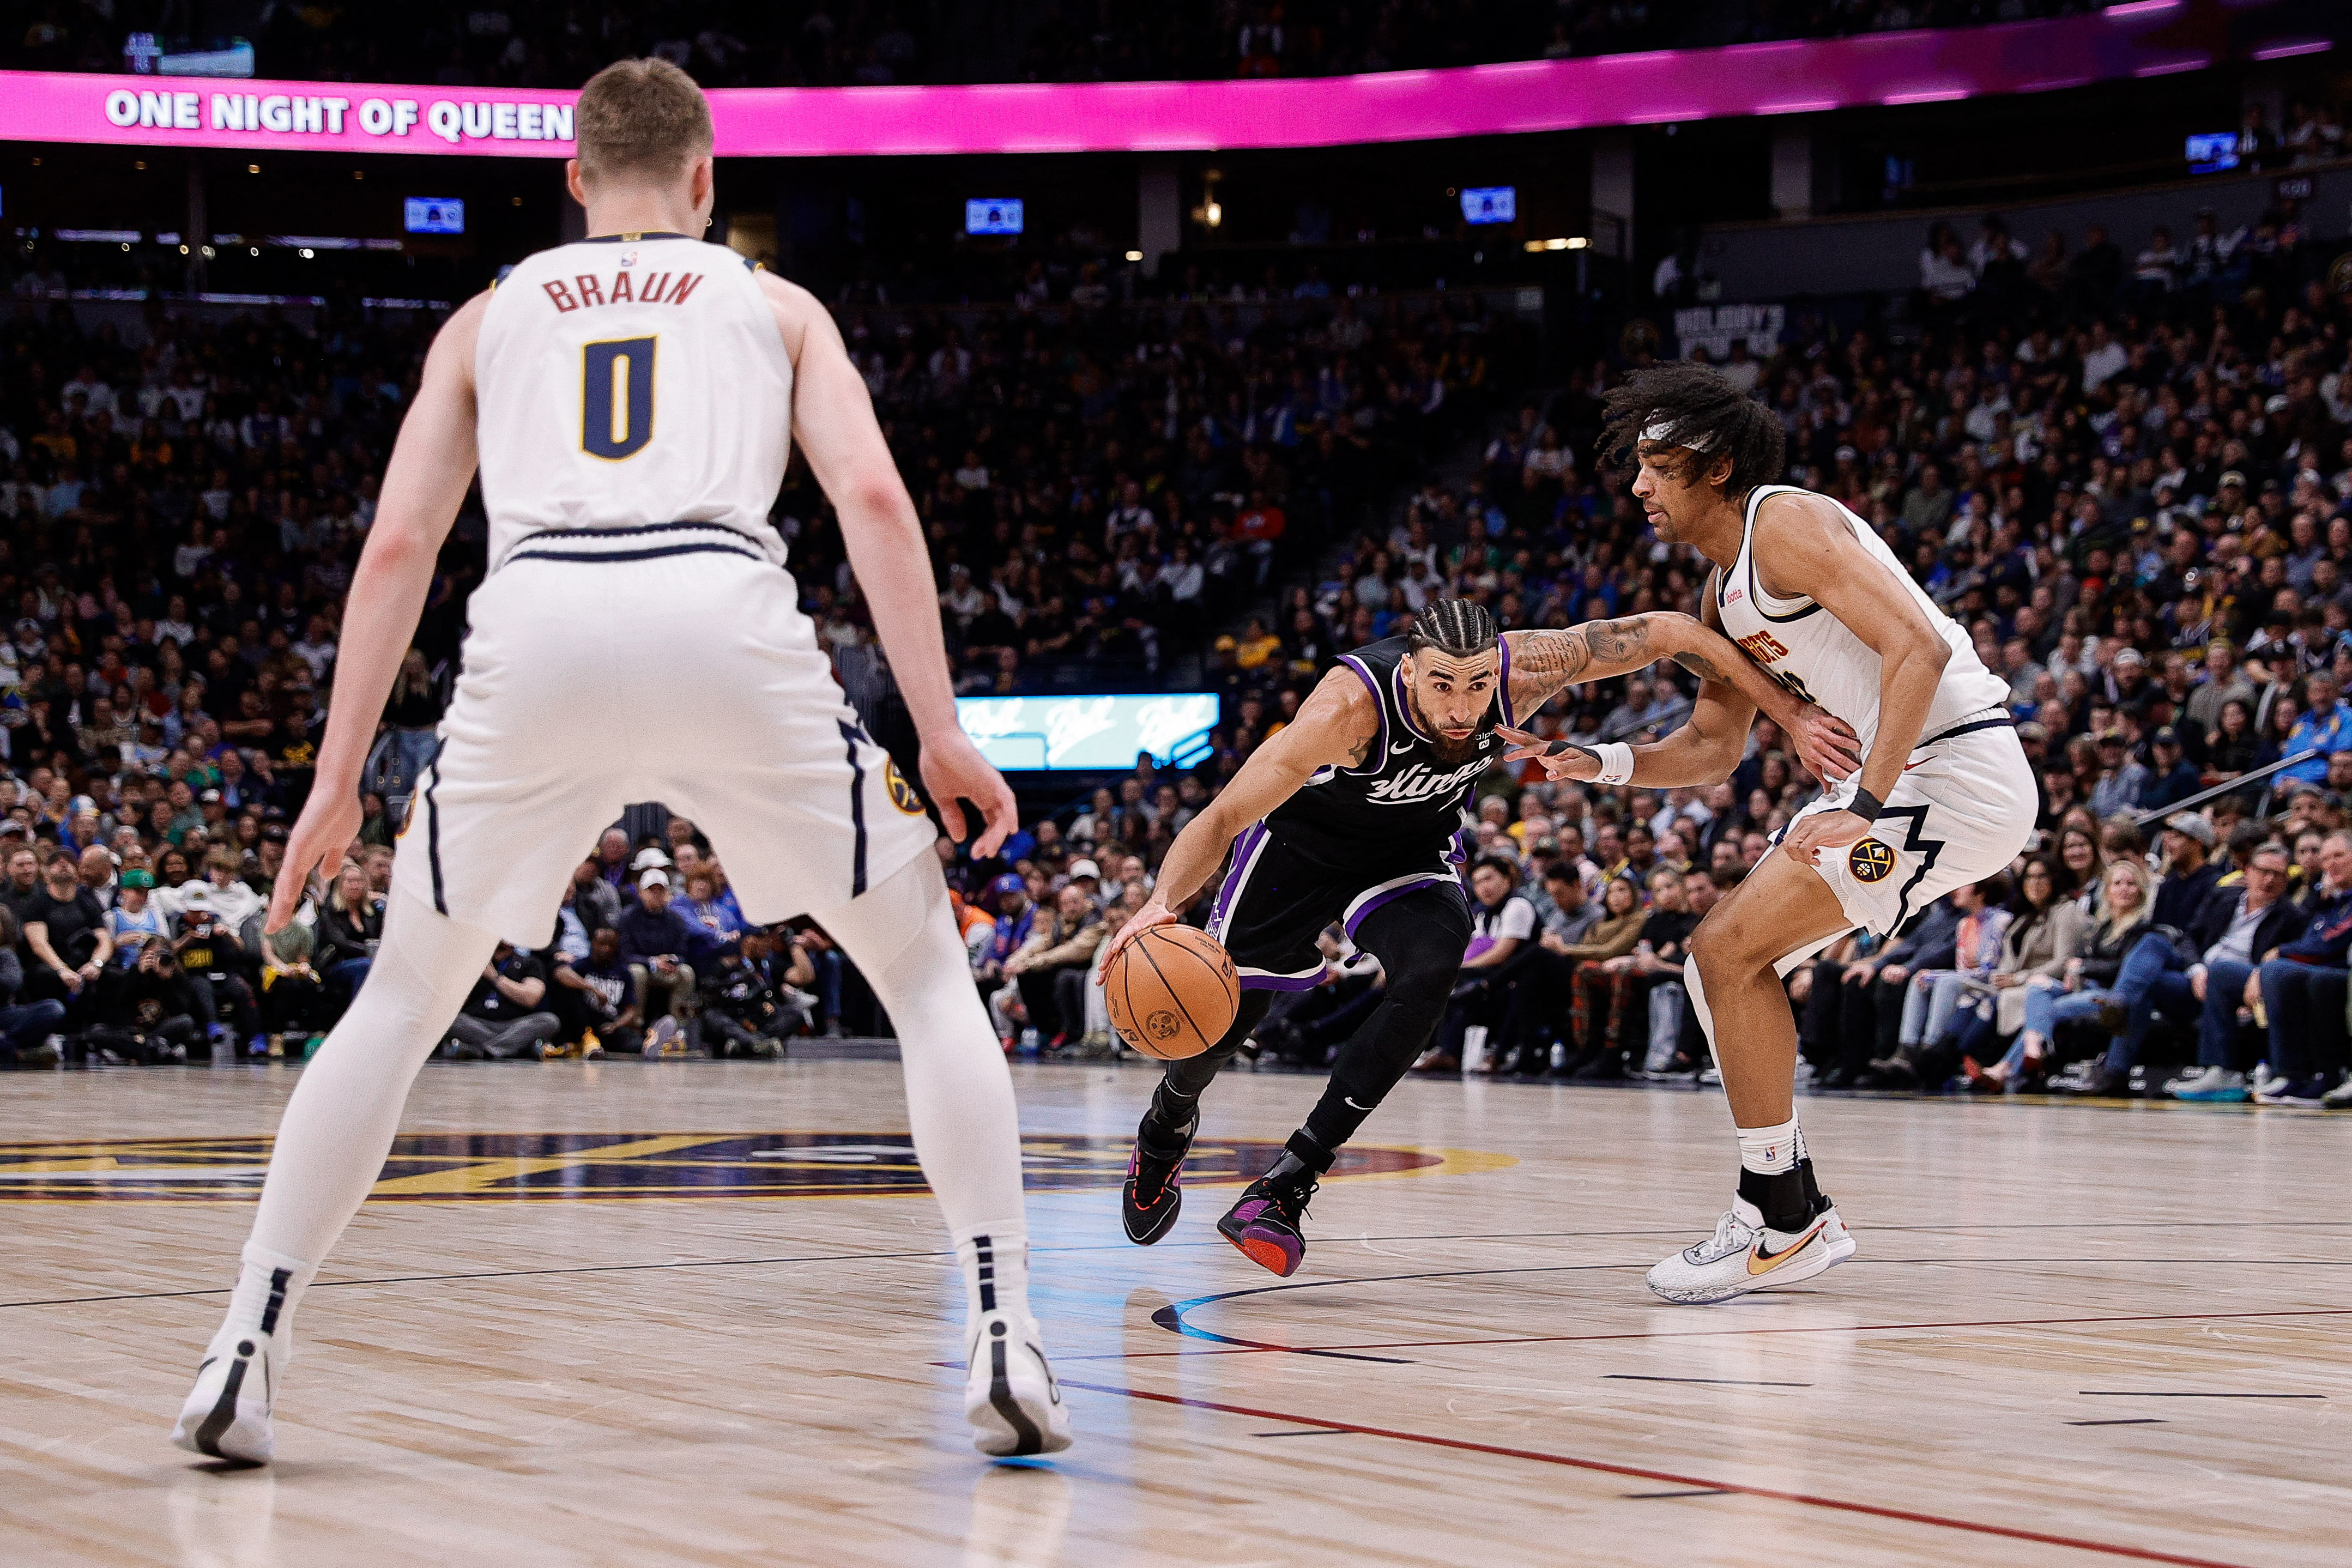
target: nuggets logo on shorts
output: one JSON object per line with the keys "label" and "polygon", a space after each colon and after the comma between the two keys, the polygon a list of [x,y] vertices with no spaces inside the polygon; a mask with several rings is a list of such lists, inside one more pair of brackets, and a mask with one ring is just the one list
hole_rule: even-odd
{"label": "nuggets logo on shorts", "polygon": [[886,763],[884,780],[887,792],[892,805],[904,813],[910,815],[921,815],[924,809],[919,795],[905,779],[893,760]]}
{"label": "nuggets logo on shorts", "polygon": [[1851,845],[1848,861],[1850,873],[1858,882],[1874,883],[1885,879],[1895,869],[1895,858],[1893,849],[1875,838],[1864,837]]}

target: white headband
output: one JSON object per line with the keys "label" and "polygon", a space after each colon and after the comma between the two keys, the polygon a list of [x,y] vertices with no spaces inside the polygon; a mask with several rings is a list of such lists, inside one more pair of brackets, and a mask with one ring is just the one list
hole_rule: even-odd
{"label": "white headband", "polygon": [[1671,439],[1672,423],[1660,421],[1644,427],[1640,435],[1640,441],[1682,445],[1702,455],[1708,453],[1715,444],[1704,437],[1678,440]]}

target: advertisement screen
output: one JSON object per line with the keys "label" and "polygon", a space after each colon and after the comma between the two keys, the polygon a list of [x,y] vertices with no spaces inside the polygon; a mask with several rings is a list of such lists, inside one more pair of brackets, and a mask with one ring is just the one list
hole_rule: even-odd
{"label": "advertisement screen", "polygon": [[1464,218],[1469,225],[1508,224],[1516,221],[1516,186],[1501,186],[1461,189],[1460,199]]}
{"label": "advertisement screen", "polygon": [[1024,204],[1020,198],[976,199],[967,200],[965,227],[967,235],[1020,235],[1024,228]]}
{"label": "advertisement screen", "polygon": [[1149,752],[1159,765],[1194,766],[1208,754],[1208,733],[1219,720],[1219,699],[1213,692],[1140,695],[958,697],[959,724],[993,766],[1007,771],[1127,769],[1133,767],[1139,753]]}
{"label": "advertisement screen", "polygon": [[404,226],[407,233],[416,234],[462,235],[465,230],[464,204],[461,198],[446,198],[409,197],[404,199]]}

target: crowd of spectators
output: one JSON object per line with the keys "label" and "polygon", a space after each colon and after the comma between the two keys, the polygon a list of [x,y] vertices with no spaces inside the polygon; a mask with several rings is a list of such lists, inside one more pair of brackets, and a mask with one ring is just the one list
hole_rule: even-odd
{"label": "crowd of spectators", "polygon": [[[689,6],[559,3],[555,0],[466,0],[394,9],[333,3],[265,5],[253,37],[257,74],[275,78],[428,82],[449,86],[576,87],[611,58],[657,54],[672,59],[707,86],[849,86],[1001,79],[1058,81],[1329,75],[2003,22],[2096,10],[2091,0],[1753,0],[1736,7],[1693,7],[1641,0],[1224,0],[1210,5],[1149,8],[1100,0],[1063,0],[1017,34],[981,5],[816,0],[772,6],[726,0]],[[0,68],[122,71],[132,35],[148,34],[164,49],[216,47],[227,39],[193,32],[184,7],[84,1],[0,7]]]}
{"label": "crowd of spectators", "polygon": [[[1858,946],[1792,982],[1823,1082],[2038,1082],[2086,1029],[2137,1035],[2075,1077],[2114,1090],[2168,1048],[2132,1011],[2179,1024],[2215,972],[2249,1016],[2330,1007],[2325,987],[2273,1003],[2266,958],[2335,971],[2329,840],[2352,787],[2352,383],[2344,374],[2352,319],[2294,214],[2284,211],[2161,290],[2092,266],[2035,277],[1989,222],[1971,285],[1901,337],[1810,319],[1727,364],[1783,418],[1791,479],[1838,497],[1880,530],[2005,677],[2043,789],[2042,870],[1957,895],[1884,950]],[[1199,678],[1224,700],[1198,768],[1149,768],[1040,816],[989,865],[955,865],[977,979],[1008,1042],[1107,1051],[1094,968],[1181,825],[1291,714],[1336,651],[1387,634],[1433,595],[1477,598],[1514,628],[1696,605],[1706,563],[1653,538],[1597,436],[1607,362],[1540,396],[1465,297],[1425,311],[1310,295],[1267,302],[949,313],[848,308],[844,321],[929,530],[961,686],[967,692],[1051,690],[1071,664]],[[154,309],[152,339],[135,347],[28,301],[0,340],[0,514],[8,520],[5,814],[31,846],[22,895],[79,904],[56,859],[97,898],[148,872],[143,906],[258,900],[309,781],[342,592],[425,328],[331,310],[314,333],[264,316],[209,327]],[[1496,771],[1481,786],[1469,880],[1483,914],[1462,990],[1426,1065],[1597,1076],[1705,1070],[1675,970],[1690,928],[1818,787],[1763,725],[1733,780],[1706,790],[1601,792]],[[551,948],[494,963],[452,1044],[460,1052],[703,1049],[771,1054],[800,1029],[839,1028],[856,989],[820,931],[747,932],[689,823],[633,822],[596,849]],[[310,899],[310,954],[265,952],[239,928],[206,952],[198,1031],[308,1040],[350,988],[338,917],[364,928],[383,868],[366,863]],[[367,844],[387,843],[451,675],[474,571],[463,538],[447,553],[371,769]],[[822,497],[796,472],[778,506],[809,608],[860,706],[887,705],[889,687]],[[133,995],[20,916],[17,1040],[112,1027]],[[1678,723],[1690,679],[1674,667],[1563,695],[1535,722],[1557,734],[1635,737]],[[1278,1061],[1318,1061],[1381,982],[1359,964],[1276,1013],[1258,1043]],[[2285,899],[2318,934],[2222,927],[2183,889],[2206,868],[2266,887],[2274,837]],[[2252,1057],[2238,1040],[2198,1046],[2224,1092],[2257,1061],[2326,1080],[2341,1062]],[[2153,969],[2115,913],[2137,894],[2184,967]],[[2256,776],[2188,816],[2152,866],[2143,840],[2200,790]],[[308,966],[316,1010],[270,1009],[286,976]]]}

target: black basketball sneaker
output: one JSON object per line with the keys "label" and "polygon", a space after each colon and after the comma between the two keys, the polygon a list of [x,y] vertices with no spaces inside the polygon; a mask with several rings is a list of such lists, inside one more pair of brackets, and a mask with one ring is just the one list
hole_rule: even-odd
{"label": "black basketball sneaker", "polygon": [[1232,1209],[1217,1223],[1220,1233],[1253,1261],[1284,1278],[1295,1273],[1302,1262],[1306,1248],[1300,1224],[1318,1184],[1318,1173],[1287,1149],[1268,1173],[1250,1185]]}
{"label": "black basketball sneaker", "polygon": [[1181,1207],[1181,1167],[1198,1126],[1198,1112],[1181,1128],[1163,1131],[1149,1110],[1139,1125],[1136,1144],[1123,1186],[1120,1212],[1128,1239],[1139,1245],[1150,1245],[1162,1238],[1176,1221]]}

